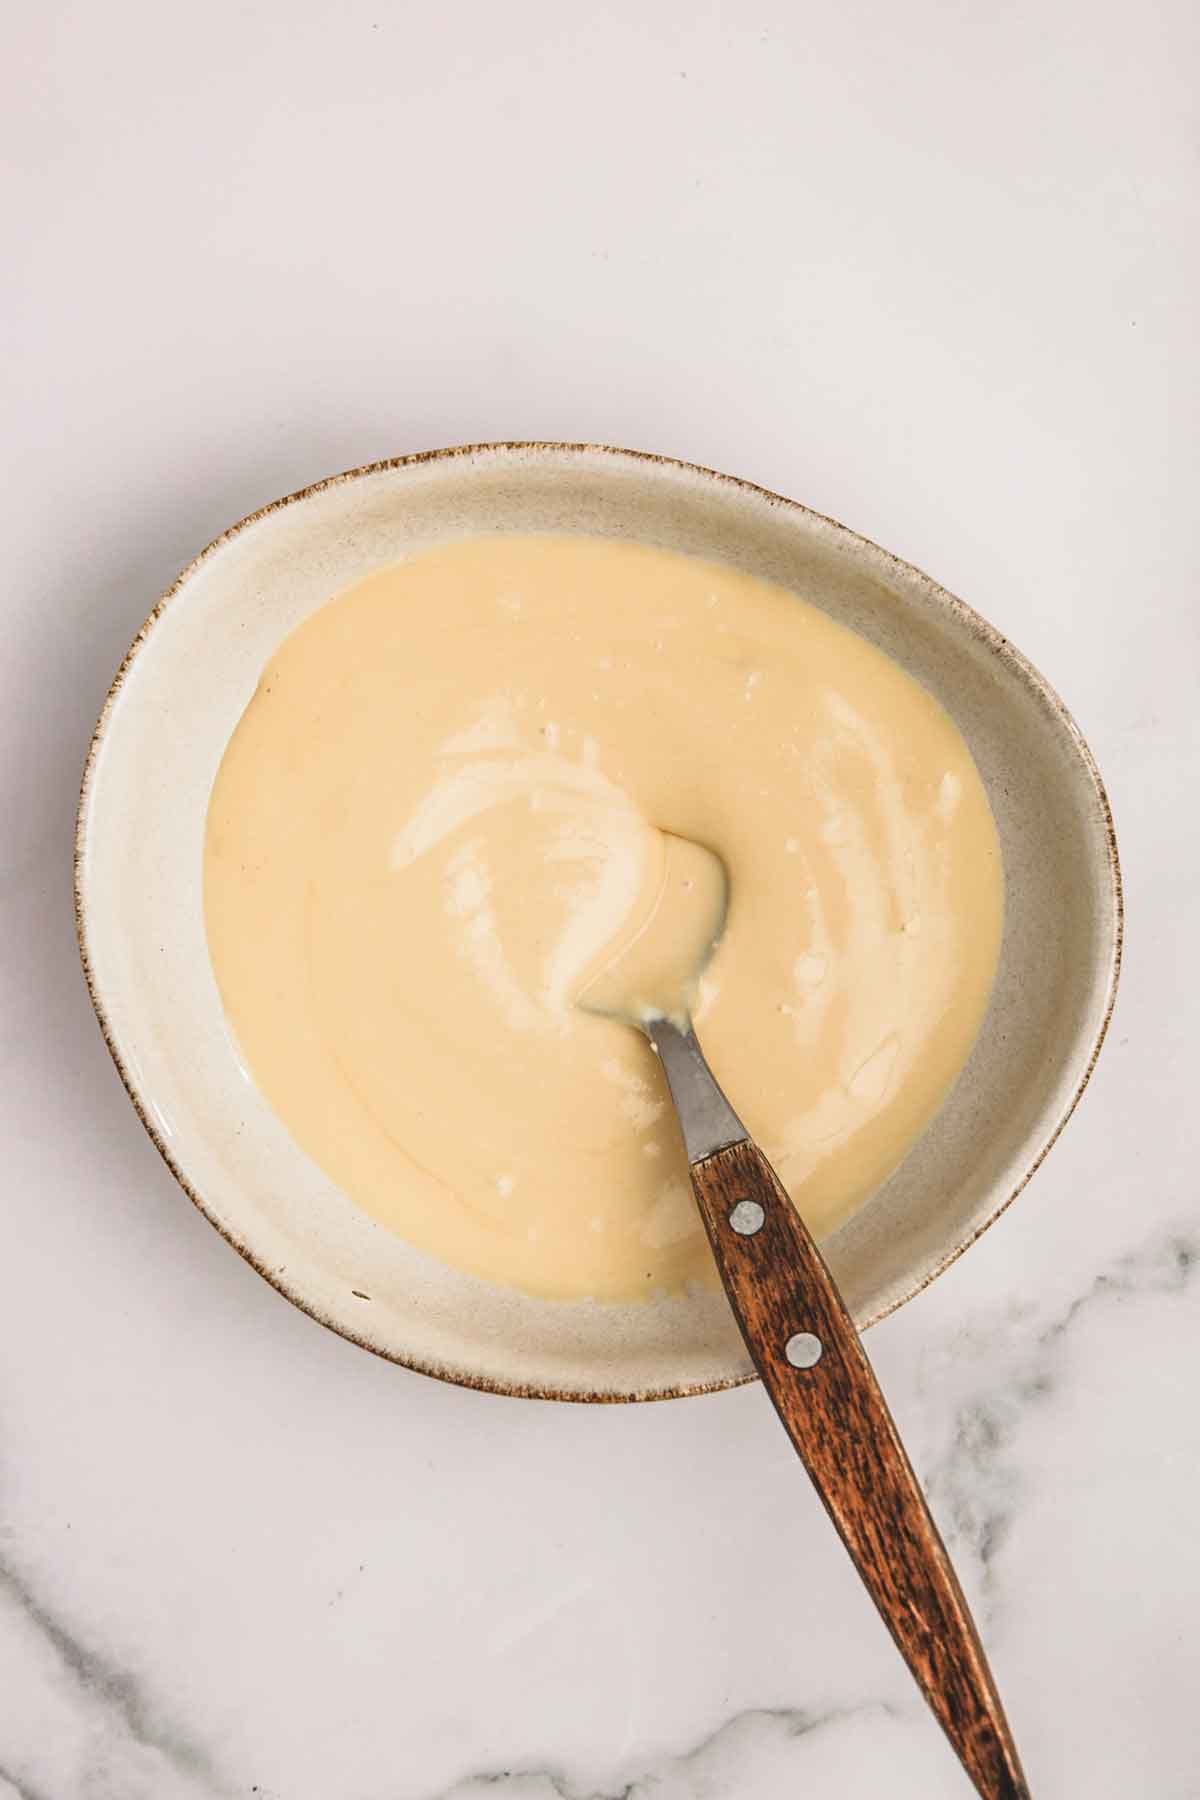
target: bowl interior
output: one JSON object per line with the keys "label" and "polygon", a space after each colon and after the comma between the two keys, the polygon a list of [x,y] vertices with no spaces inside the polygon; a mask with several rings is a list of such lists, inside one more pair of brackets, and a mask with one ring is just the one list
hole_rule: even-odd
{"label": "bowl interior", "polygon": [[134,1101],[175,1172],[214,1223],[272,1282],[325,1323],[378,1351],[429,1372],[510,1391],[622,1399],[699,1391],[747,1377],[750,1367],[722,1297],[707,1294],[626,1307],[533,1300],[456,1273],[411,1249],[352,1206],[294,1144],[249,1081],[226,1027],[205,945],[200,882],[205,809],[221,754],[269,655],[302,618],[370,570],[447,538],[511,531],[582,531],[644,542],[730,564],[790,587],[882,648],[941,700],[965,736],[988,789],[1004,852],[1007,912],[1000,967],[987,1018],[973,1054],[942,1111],[887,1184],[823,1246],[860,1324],[891,1310],[969,1244],[1028,1178],[1068,1114],[1095,1058],[1111,1004],[1119,941],[1119,896],[1108,809],[1086,747],[1055,696],[995,632],[919,573],[829,521],[747,485],[664,460],[584,446],[488,446],[385,465],[335,480],[260,513],[219,540],[181,578],[142,632],[105,708],[85,778],[78,851],[81,946],[102,1025]]}

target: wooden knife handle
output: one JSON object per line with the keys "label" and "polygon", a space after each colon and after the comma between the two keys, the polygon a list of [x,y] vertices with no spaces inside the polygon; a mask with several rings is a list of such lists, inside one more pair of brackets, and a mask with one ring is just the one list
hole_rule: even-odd
{"label": "wooden knife handle", "polygon": [[691,1167],[692,1182],[726,1292],[767,1392],[888,1629],[980,1795],[987,1800],[1031,1800],[994,1682],[966,1602],[853,1322],[813,1239],[762,1152],[748,1140],[720,1150]]}

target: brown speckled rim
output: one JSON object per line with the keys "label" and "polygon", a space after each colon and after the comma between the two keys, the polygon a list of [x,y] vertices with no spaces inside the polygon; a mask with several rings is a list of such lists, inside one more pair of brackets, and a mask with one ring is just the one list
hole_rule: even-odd
{"label": "brown speckled rim", "polygon": [[753,1372],[712,1381],[627,1392],[612,1390],[579,1391],[499,1381],[472,1371],[382,1349],[330,1317],[258,1259],[252,1250],[216,1218],[176,1160],[150,1117],[118,1047],[99,992],[88,947],[85,884],[86,843],[90,798],[98,756],[113,709],[131,668],[165,608],[204,563],[240,532],[271,514],[345,482],[432,461],[545,453],[559,457],[605,456],[633,464],[653,464],[735,488],[819,525],[863,550],[882,572],[897,574],[957,618],[1030,688],[1069,733],[1093,787],[1106,841],[1113,923],[1108,980],[1103,1013],[1084,1072],[1048,1137],[1017,1184],[985,1220],[919,1280],[864,1321],[864,1330],[900,1307],[944,1272],[1006,1211],[1040,1167],[1074,1111],[1094,1069],[1111,1020],[1121,964],[1124,928],[1124,901],[1115,831],[1108,797],[1093,755],[1064,702],[1032,664],[980,615],[919,570],[827,516],[754,483],[676,458],[601,444],[518,440],[454,446],[377,461],[321,480],[251,512],[217,537],[180,573],[149,613],[117,670],[90,741],[82,776],[74,849],[75,930],[84,974],[103,1038],[139,1120],[181,1188],[226,1241],[278,1292],[322,1325],[388,1361],[456,1385],[512,1397],[591,1403],[663,1400],[719,1392],[758,1380]]}

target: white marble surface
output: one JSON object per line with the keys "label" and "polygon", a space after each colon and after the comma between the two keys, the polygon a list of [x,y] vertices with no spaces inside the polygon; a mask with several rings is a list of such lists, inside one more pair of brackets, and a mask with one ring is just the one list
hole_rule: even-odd
{"label": "white marble surface", "polygon": [[1111,785],[1131,902],[1127,969],[1112,1036],[1079,1116],[1019,1204],[953,1272],[871,1336],[871,1347],[976,1604],[1039,1800],[1196,1800],[1200,1277],[1196,1105],[1197,727],[1194,9],[1184,0],[1019,0],[1011,6],[634,3],[424,6],[365,0],[66,7],[12,9],[4,80],[9,288],[0,683],[3,1252],[0,1269],[0,1800],[738,1800],[966,1797],[967,1787],[901,1670],[757,1390],[640,1409],[553,1407],[451,1390],[372,1360],[293,1311],[230,1253],[172,1184],[124,1099],[95,1029],[74,953],[69,876],[74,791],[88,733],[114,666],[158,589],[226,521],[325,472],[390,453],[491,436],[589,437],[681,453],[789,491],[908,556],[975,603],[1040,664],[1074,707]]}

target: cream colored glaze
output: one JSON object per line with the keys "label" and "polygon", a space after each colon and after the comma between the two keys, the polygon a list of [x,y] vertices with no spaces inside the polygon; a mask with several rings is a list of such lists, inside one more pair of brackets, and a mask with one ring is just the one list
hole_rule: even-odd
{"label": "cream colored glaze", "polygon": [[700,998],[700,982],[723,931],[727,909],[728,883],[721,861],[709,848],[667,833],[657,832],[647,857],[643,894],[587,969],[575,990],[576,1005],[639,1027],[665,1018],[685,1029]]}
{"label": "cream colored glaze", "polygon": [[982,785],[958,730],[931,697],[878,651],[786,591],[718,566],[647,548],[586,537],[498,537],[451,544],[375,574],[310,617],[273,656],[223,758],[209,807],[204,866],[207,936],[222,1000],[251,1075],[298,1142],[354,1201],[420,1248],[476,1275],[547,1297],[621,1299],[715,1281],[660,1070],[641,1034],[574,1004],[580,988],[652,910],[662,879],[662,830],[713,848],[729,873],[729,916],[696,995],[695,1014],[710,1063],[819,1235],[867,1199],[932,1115],[964,1061],[988,1001],[1003,915],[999,848]]}

